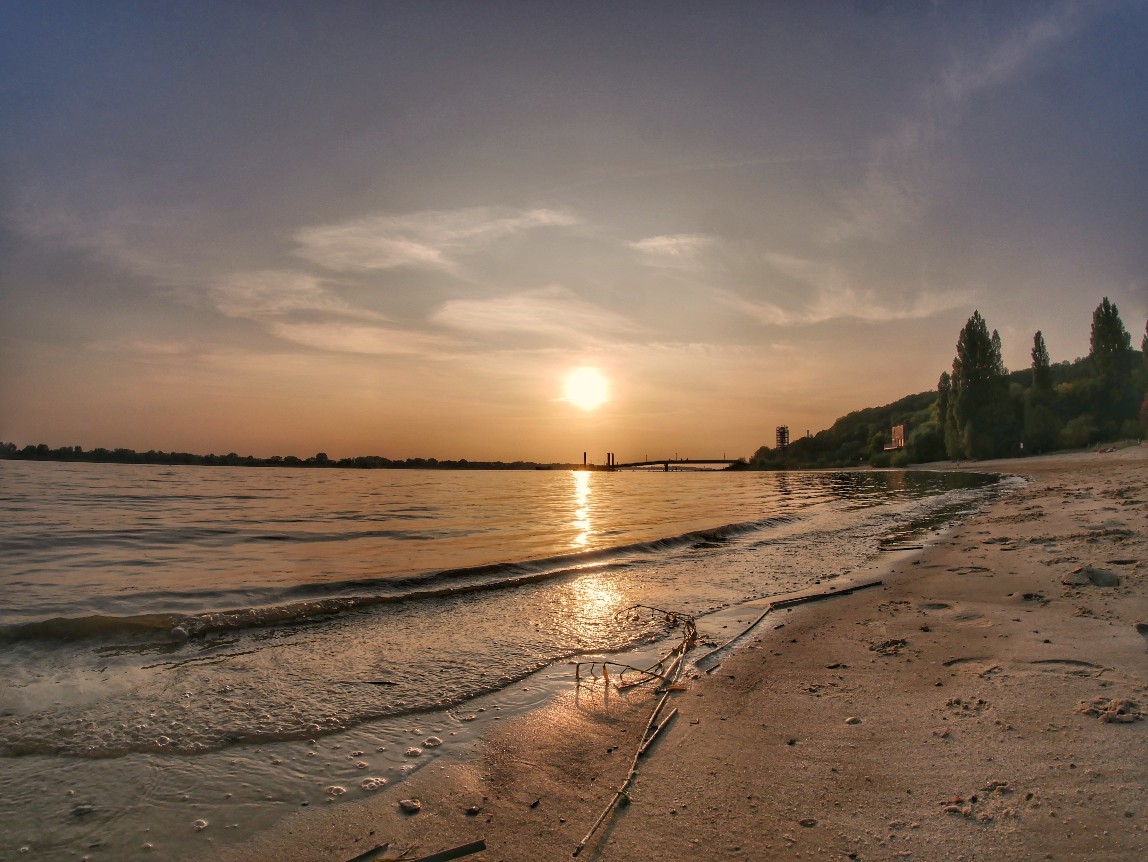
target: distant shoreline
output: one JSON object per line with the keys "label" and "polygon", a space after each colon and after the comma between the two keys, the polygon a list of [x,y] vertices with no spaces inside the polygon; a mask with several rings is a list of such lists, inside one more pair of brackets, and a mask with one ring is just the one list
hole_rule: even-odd
{"label": "distant shoreline", "polygon": [[121,448],[111,450],[104,448],[86,450],[79,446],[69,446],[52,449],[43,444],[18,448],[13,443],[0,443],[0,460],[40,461],[74,463],[141,464],[167,466],[210,466],[342,469],[428,469],[483,470],[583,469],[583,465],[526,461],[473,461],[466,459],[441,460],[434,458],[391,459],[381,456],[360,456],[332,460],[322,453],[306,458],[294,456],[273,456],[266,458],[230,453],[223,455],[149,450],[144,452]]}

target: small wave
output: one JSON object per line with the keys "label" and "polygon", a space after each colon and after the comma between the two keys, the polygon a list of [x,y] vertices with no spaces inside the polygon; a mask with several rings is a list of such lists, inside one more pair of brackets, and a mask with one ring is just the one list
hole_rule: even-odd
{"label": "small wave", "polygon": [[533,583],[629,564],[629,559],[642,555],[663,553],[682,548],[701,549],[720,548],[736,537],[795,520],[790,515],[684,533],[680,535],[597,550],[514,563],[502,563],[434,572],[407,578],[362,579],[297,585],[277,592],[279,598],[311,595],[324,597],[197,613],[154,613],[134,615],[90,615],[82,617],[64,617],[0,626],[0,641],[59,640],[69,641],[128,636],[140,636],[165,642],[176,642],[205,635],[210,632],[233,631],[276,625],[301,623],[379,605],[440,599],[468,593],[510,589]]}

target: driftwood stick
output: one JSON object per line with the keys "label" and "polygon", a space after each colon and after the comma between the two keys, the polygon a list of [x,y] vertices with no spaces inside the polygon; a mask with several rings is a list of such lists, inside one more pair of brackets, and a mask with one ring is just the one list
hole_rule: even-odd
{"label": "driftwood stick", "polygon": [[345,684],[358,684],[375,685],[392,686],[400,684],[396,681],[386,680],[363,679],[365,680],[339,680],[338,682]]}
{"label": "driftwood stick", "polygon": [[674,717],[678,712],[677,708],[673,708],[667,715],[657,726],[638,750],[638,757],[643,756],[663,729]]}
{"label": "driftwood stick", "polygon": [[650,715],[641,737],[641,742],[633,757],[628,774],[606,806],[573,851],[574,858],[579,855],[597,831],[622,800],[629,801],[629,789],[638,775],[638,761],[648,750],[654,740],[678,712],[674,709],[659,723],[655,723],[672,692],[669,687],[677,680],[683,667],[685,655],[696,640],[696,627],[692,617],[646,606],[635,606],[657,611],[675,620],[685,620],[683,639],[653,667],[658,667],[668,660],[672,659],[662,674],[650,674],[661,679],[666,686]]}
{"label": "driftwood stick", "polygon": [[413,862],[449,862],[453,860],[485,850],[486,846],[484,839],[479,840],[447,850],[442,851],[418,858],[410,861]]}
{"label": "driftwood stick", "polygon": [[771,601],[760,615],[742,631],[698,659],[694,664],[708,673],[713,667],[706,668],[716,656],[744,637],[764,619],[769,613],[776,610],[850,594],[865,589],[882,585],[883,581],[878,579],[873,581],[863,583],[839,590],[827,590],[805,595]]}

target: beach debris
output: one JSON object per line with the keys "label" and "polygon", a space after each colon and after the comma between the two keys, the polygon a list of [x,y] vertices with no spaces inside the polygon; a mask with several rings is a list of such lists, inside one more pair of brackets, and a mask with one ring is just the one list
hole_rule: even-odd
{"label": "beach debris", "polygon": [[422,744],[423,748],[435,748],[443,744],[443,740],[437,736],[430,736],[426,738]]}
{"label": "beach debris", "polygon": [[697,632],[693,617],[648,606],[639,605],[622,612],[632,612],[644,609],[664,614],[668,625],[682,625],[683,633],[681,641],[648,670],[658,669],[655,675],[663,680],[664,686],[643,730],[640,744],[631,761],[629,772],[606,806],[573,851],[573,856],[577,857],[616,807],[623,807],[631,802],[630,789],[637,776],[639,760],[648,753],[654,741],[677,714],[677,708],[672,709],[660,722],[658,720],[663,708],[673,694],[677,693],[677,682],[684,672],[684,658],[697,641]]}
{"label": "beach debris", "polygon": [[[486,850],[486,845],[483,838],[457,847],[423,856],[412,858],[405,853],[395,859],[402,859],[408,862],[448,862]],[[373,857],[356,857],[352,862],[362,858],[364,862]],[[384,862],[391,857],[384,859],[378,859],[377,862]]]}
{"label": "beach debris", "polygon": [[417,757],[423,755],[423,749],[419,747],[412,746],[407,748],[404,753],[404,756],[411,757]]}
{"label": "beach debris", "polygon": [[[387,851],[389,847],[389,843],[385,843],[374,847],[352,858],[347,862],[382,862],[383,857],[378,856],[381,853]],[[406,855],[401,853],[400,857],[391,857],[394,858],[401,858]]]}
{"label": "beach debris", "polygon": [[344,795],[347,792],[345,787],[338,785],[331,785],[325,788],[325,793],[332,797],[336,797]]}
{"label": "beach debris", "polygon": [[[742,631],[695,661],[694,666],[710,674],[719,664],[721,655],[729,648],[749,634],[768,615],[774,611],[783,609],[788,611],[798,605],[851,594],[857,591],[883,585],[883,580],[877,580],[857,584],[844,589],[830,588],[826,590],[805,595],[771,601],[763,612]],[[783,628],[784,622],[774,627],[775,630]]]}
{"label": "beach debris", "polygon": [[197,831],[201,831],[207,828],[209,824],[207,820],[203,819],[197,819],[192,823],[193,828]]}
{"label": "beach debris", "polygon": [[411,814],[415,814],[422,810],[423,805],[420,799],[414,798],[404,799],[398,803],[400,808],[404,813]]}
{"label": "beach debris", "polygon": [[869,650],[874,651],[883,656],[891,656],[898,655],[903,647],[907,646],[908,642],[906,639],[890,639],[880,643],[870,644]]}
{"label": "beach debris", "polygon": [[393,680],[381,679],[365,679],[363,680],[340,680],[339,682],[346,684],[362,684],[367,685],[390,686],[399,685],[399,682]]}
{"label": "beach debris", "polygon": [[1108,570],[1090,566],[1079,566],[1071,572],[1064,575],[1061,580],[1063,584],[1073,586],[1082,586],[1091,585],[1103,587],[1113,587],[1121,585],[1121,577],[1117,574]]}
{"label": "beach debris", "polygon": [[[697,631],[693,616],[646,605],[634,605],[615,614],[616,619],[624,617],[631,621],[640,620],[642,611],[656,613],[669,628],[682,627],[683,633],[681,641],[653,664],[646,668],[639,668],[623,663],[607,660],[574,663],[576,684],[582,685],[583,667],[588,665],[588,676],[593,682],[598,680],[597,668],[601,668],[602,680],[607,686],[610,682],[610,665],[618,669],[614,683],[615,688],[620,691],[659,680],[664,688],[675,684],[680,674],[680,666],[685,654],[697,641]],[[626,680],[626,674],[630,672],[639,674],[640,678],[636,680]]]}
{"label": "beach debris", "polygon": [[474,817],[478,815],[481,811],[481,807],[477,805],[471,805],[465,809],[464,813],[469,817]]}
{"label": "beach debris", "polygon": [[861,719],[855,716],[851,716],[846,718],[844,723],[847,725],[859,725],[863,722]]}
{"label": "beach debris", "polygon": [[1079,712],[1099,718],[1105,722],[1112,723],[1129,723],[1141,720],[1145,717],[1145,713],[1140,704],[1128,698],[1110,699],[1101,696],[1080,703],[1078,708]]}
{"label": "beach debris", "polygon": [[980,698],[972,699],[963,699],[960,697],[953,697],[946,701],[945,706],[952,710],[966,712],[979,713],[988,708],[990,704],[985,700]]}

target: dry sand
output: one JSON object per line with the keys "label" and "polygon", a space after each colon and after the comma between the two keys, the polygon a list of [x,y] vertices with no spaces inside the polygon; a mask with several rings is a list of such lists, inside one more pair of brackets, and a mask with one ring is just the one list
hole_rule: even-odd
{"label": "dry sand", "polygon": [[[1148,721],[1136,717],[1148,713],[1148,446],[1101,454],[1071,454],[970,466],[1030,476],[1030,484],[931,540],[926,550],[882,560],[860,576],[883,578],[883,586],[769,616],[711,674],[694,673],[672,700],[679,713],[643,759],[630,804],[610,817],[579,858],[592,860],[891,859],[946,860],[1047,859],[1148,860]],[[566,860],[626,775],[651,707],[650,694],[607,695],[602,684],[566,695],[544,710],[514,719],[445,767],[431,767],[361,803],[303,813],[227,857],[238,860],[349,860],[381,844],[380,857],[421,856],[483,838],[488,848],[470,860]],[[1119,586],[1073,585],[1091,566],[1119,577]],[[420,814],[402,815],[397,802],[415,796],[424,802]]]}

